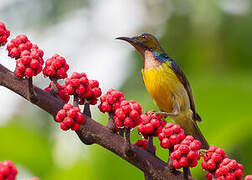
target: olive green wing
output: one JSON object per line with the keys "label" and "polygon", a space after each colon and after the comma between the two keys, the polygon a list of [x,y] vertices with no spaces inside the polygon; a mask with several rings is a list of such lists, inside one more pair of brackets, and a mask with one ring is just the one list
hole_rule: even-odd
{"label": "olive green wing", "polygon": [[182,70],[181,69],[176,62],[171,59],[169,59],[171,66],[171,67],[175,73],[178,78],[181,82],[186,90],[190,101],[190,106],[193,113],[193,119],[196,121],[202,121],[199,115],[197,114],[195,105],[193,96],[191,87],[190,86],[189,82],[186,77]]}

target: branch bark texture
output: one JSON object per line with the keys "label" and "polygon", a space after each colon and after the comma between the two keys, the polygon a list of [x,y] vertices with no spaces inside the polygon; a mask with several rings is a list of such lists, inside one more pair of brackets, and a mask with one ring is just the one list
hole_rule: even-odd
{"label": "branch bark texture", "polygon": [[[182,180],[184,175],[180,172],[169,168],[166,163],[154,155],[146,151],[141,149],[134,145],[130,145],[134,153],[133,156],[128,156],[125,152],[125,147],[127,143],[123,137],[114,133],[108,128],[100,124],[91,118],[87,115],[85,115],[86,121],[76,133],[80,139],[84,144],[91,144],[95,143],[116,154],[145,173],[147,175],[154,180]],[[63,106],[65,104],[64,101],[48,92],[45,91],[35,86],[33,87],[34,89],[35,98],[30,99],[29,92],[28,80],[18,79],[13,72],[10,71],[0,63],[0,85],[5,87],[9,89],[44,110],[50,114],[55,118],[56,114]],[[190,178],[191,180],[194,178]]]}

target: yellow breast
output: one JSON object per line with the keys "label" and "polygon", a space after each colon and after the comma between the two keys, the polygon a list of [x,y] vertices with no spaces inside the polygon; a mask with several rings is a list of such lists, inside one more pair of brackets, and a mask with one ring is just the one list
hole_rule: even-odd
{"label": "yellow breast", "polygon": [[185,89],[183,85],[179,80],[174,72],[171,68],[169,62],[166,62],[157,67],[152,67],[147,69],[143,69],[142,72],[143,79],[147,90],[152,97],[155,103],[159,108],[162,111],[168,112],[172,112],[173,111],[174,103],[173,95],[178,103],[179,103],[181,110],[190,108],[189,98]]}

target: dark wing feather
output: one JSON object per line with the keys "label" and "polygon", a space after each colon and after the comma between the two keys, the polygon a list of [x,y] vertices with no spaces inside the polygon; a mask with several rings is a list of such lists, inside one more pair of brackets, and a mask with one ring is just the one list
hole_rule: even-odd
{"label": "dark wing feather", "polygon": [[190,106],[193,113],[193,119],[196,121],[202,121],[200,117],[197,113],[196,110],[193,96],[191,87],[190,86],[189,82],[186,77],[185,75],[179,66],[171,59],[169,59],[171,66],[173,70],[174,71],[178,78],[181,82],[186,90],[190,101]]}

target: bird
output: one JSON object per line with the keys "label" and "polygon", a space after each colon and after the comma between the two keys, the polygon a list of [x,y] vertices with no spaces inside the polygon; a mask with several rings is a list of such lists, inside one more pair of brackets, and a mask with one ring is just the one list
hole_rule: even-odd
{"label": "bird", "polygon": [[208,143],[205,138],[202,134],[197,124],[197,121],[202,122],[201,118],[198,113],[197,114],[191,87],[188,80],[179,65],[171,58],[167,54],[161,46],[158,40],[152,34],[148,33],[144,33],[133,37],[119,37],[115,39],[126,41],[131,44],[141,54],[143,58],[143,62],[142,75],[145,86],[148,92],[154,101],[154,102],[159,109],[160,110],[159,114],[163,115],[168,116],[185,131],[186,135],[192,135],[193,137],[201,142],[201,149],[208,149],[209,147]]}

